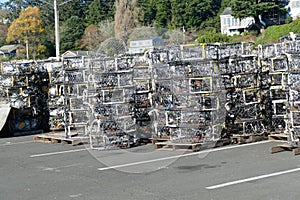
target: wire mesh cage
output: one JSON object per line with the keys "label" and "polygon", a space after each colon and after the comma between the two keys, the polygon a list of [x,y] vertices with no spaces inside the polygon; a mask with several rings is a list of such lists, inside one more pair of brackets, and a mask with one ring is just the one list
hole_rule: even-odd
{"label": "wire mesh cage", "polygon": [[196,45],[181,45],[181,58],[182,60],[189,59],[195,59],[195,58],[199,59],[199,58],[203,59],[205,56],[204,49],[202,45],[194,44]]}

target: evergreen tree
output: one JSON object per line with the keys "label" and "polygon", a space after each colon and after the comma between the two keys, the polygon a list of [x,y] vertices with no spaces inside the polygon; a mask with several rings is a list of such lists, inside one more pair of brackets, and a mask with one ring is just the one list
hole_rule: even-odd
{"label": "evergreen tree", "polygon": [[114,13],[114,1],[112,0],[95,0],[90,4],[89,9],[88,16],[87,18],[88,24],[92,24],[96,25],[100,22],[106,19],[113,19]]}
{"label": "evergreen tree", "polygon": [[282,4],[282,1],[276,0],[232,0],[230,3],[230,7],[232,8],[233,16],[237,18],[253,17],[255,21],[255,24],[260,28],[266,26],[260,21],[259,17],[267,13],[271,10],[279,14],[282,14],[286,12],[286,10],[283,6],[286,4]]}
{"label": "evergreen tree", "polygon": [[181,28],[185,26],[186,28],[187,24],[186,25],[187,17],[186,12],[188,1],[189,0],[170,0],[171,4],[171,11],[172,19],[172,23],[171,23],[173,28]]}
{"label": "evergreen tree", "polygon": [[154,0],[139,0],[138,3],[138,5],[141,9],[141,24],[145,26],[152,26],[154,23],[156,15],[157,9],[155,3],[156,5],[156,1]]}
{"label": "evergreen tree", "polygon": [[157,0],[156,3],[156,10],[155,21],[155,25],[159,27],[167,27],[169,24],[171,20],[171,14],[170,9],[171,11],[171,5],[169,1],[163,0]]}
{"label": "evergreen tree", "polygon": [[62,31],[61,34],[61,51],[64,52],[68,50],[78,50],[79,42],[84,32],[84,28],[83,24],[82,19],[77,16],[73,16],[67,20],[63,25]]}

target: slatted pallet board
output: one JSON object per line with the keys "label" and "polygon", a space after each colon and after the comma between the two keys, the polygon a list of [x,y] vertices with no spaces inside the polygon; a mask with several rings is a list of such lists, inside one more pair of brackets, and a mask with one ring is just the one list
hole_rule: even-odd
{"label": "slatted pallet board", "polygon": [[268,136],[268,140],[275,142],[287,142],[288,140],[288,135],[284,134],[271,134]]}
{"label": "slatted pallet board", "polygon": [[231,138],[231,143],[236,144],[242,144],[256,142],[264,140],[267,140],[268,138],[269,137],[265,134],[261,134],[263,135],[248,135],[250,136],[242,135],[233,135]]}
{"label": "slatted pallet board", "polygon": [[300,147],[294,147],[286,143],[284,144],[278,145],[271,147],[270,146],[269,152],[272,154],[285,151],[292,151],[294,155],[299,155],[300,153]]}
{"label": "slatted pallet board", "polygon": [[39,142],[57,144],[65,144],[74,146],[79,145],[86,144],[89,142],[89,138],[87,137],[81,137],[74,135],[71,136],[67,138],[64,134],[60,133],[50,133],[46,134],[42,134],[34,136],[33,139],[35,142]]}

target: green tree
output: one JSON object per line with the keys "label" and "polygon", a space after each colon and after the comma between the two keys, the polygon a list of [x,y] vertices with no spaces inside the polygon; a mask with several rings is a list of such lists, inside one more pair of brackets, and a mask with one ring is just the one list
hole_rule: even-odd
{"label": "green tree", "polygon": [[44,49],[40,44],[40,40],[44,31],[42,27],[42,25],[40,13],[38,7],[32,7],[30,6],[21,12],[19,18],[13,21],[8,30],[8,32],[6,40],[8,42],[16,42],[20,41],[24,44],[28,41],[30,53],[31,53],[34,59],[37,54],[37,50],[40,49]]}
{"label": "green tree", "polygon": [[141,24],[145,26],[150,26],[154,23],[157,10],[156,9],[156,4],[155,6],[156,1],[154,0],[139,0],[138,3],[138,5],[141,9]]}
{"label": "green tree", "polygon": [[219,0],[190,0],[187,5],[186,12],[186,25],[188,28],[199,29],[199,28],[203,22],[207,20],[216,16],[217,15],[217,11],[220,9],[221,5],[221,1]]}
{"label": "green tree", "polygon": [[18,18],[20,14],[20,12],[28,6],[29,6],[26,1],[22,0],[9,0],[4,3],[3,2],[3,7],[4,7],[9,10],[10,15],[9,13],[8,17],[11,22]]}
{"label": "green tree", "polygon": [[197,30],[201,27],[202,23],[218,16],[217,13],[221,6],[221,0],[171,0],[171,7],[172,23],[172,27],[175,28],[180,28],[185,27],[185,29],[192,29]]}
{"label": "green tree", "polygon": [[66,21],[63,25],[61,33],[61,51],[64,52],[68,50],[76,50],[80,49],[79,47],[80,43],[80,40],[84,32],[84,27],[82,21],[82,19],[77,16],[72,16],[71,18]]}
{"label": "green tree", "polygon": [[92,24],[96,25],[100,22],[106,19],[113,19],[114,15],[114,1],[112,0],[105,0],[107,1],[101,0],[94,0],[90,5],[89,7],[88,14],[87,18],[88,24]]}
{"label": "green tree", "polygon": [[172,22],[172,27],[175,28],[181,28],[185,26],[185,27],[187,26],[186,21],[187,19],[186,10],[188,2],[188,0],[171,0],[171,4]]}
{"label": "green tree", "polygon": [[232,9],[232,13],[234,17],[239,18],[253,17],[257,26],[257,27],[261,28],[265,27],[265,23],[264,25],[260,20],[259,17],[271,11],[275,12],[279,14],[282,14],[287,12],[283,5],[286,5],[281,3],[284,1],[276,0],[233,0],[231,1],[230,2],[230,6]]}
{"label": "green tree", "polygon": [[207,28],[207,29],[199,31],[199,35],[197,39],[197,42],[200,43],[213,43],[220,42],[220,43],[224,42],[228,42],[230,41],[230,37],[226,35],[222,34],[219,32],[214,28]]}
{"label": "green tree", "polygon": [[163,0],[157,0],[156,3],[156,11],[155,22],[155,26],[160,27],[167,27],[171,20],[171,14],[170,9],[171,11],[171,5],[169,1]]}

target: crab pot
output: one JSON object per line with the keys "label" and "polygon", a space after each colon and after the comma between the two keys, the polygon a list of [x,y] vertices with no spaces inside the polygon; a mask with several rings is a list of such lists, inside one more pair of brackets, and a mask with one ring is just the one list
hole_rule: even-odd
{"label": "crab pot", "polygon": [[137,80],[134,80],[134,87],[137,93],[138,92],[148,92],[152,89],[151,84],[151,80],[149,79],[141,79]]}
{"label": "crab pot", "polygon": [[212,77],[203,77],[199,78],[190,78],[189,80],[189,85],[188,83],[189,87],[190,85],[189,92],[193,94],[200,93],[209,93],[213,92],[213,82]]}
{"label": "crab pot", "polygon": [[288,91],[287,91],[283,89],[275,89],[271,88],[270,92],[271,96],[270,94],[272,100],[287,100],[288,98]]}
{"label": "crab pot", "polygon": [[201,58],[203,59],[205,55],[203,46],[201,45],[181,45],[181,59],[185,60],[186,59],[190,59]]}
{"label": "crab pot", "polygon": [[135,66],[133,69],[133,76],[134,78],[143,79],[150,79],[151,77],[151,70],[149,66]]}
{"label": "crab pot", "polygon": [[241,43],[222,43],[224,44],[220,44],[219,49],[219,59],[231,57],[237,57],[241,55],[242,55],[243,51],[243,44]]}
{"label": "crab pot", "polygon": [[287,127],[287,120],[289,120],[285,117],[281,116],[278,117],[274,116],[272,118],[271,129],[271,133],[279,134],[283,134],[286,133]]}
{"label": "crab pot", "polygon": [[172,85],[172,92],[176,94],[187,94],[189,90],[189,80],[184,78],[177,78],[173,80]]}
{"label": "crab pot", "polygon": [[117,74],[118,86],[119,87],[132,87],[133,83],[133,77],[132,73],[119,73],[121,74]]}
{"label": "crab pot", "polygon": [[172,77],[172,72],[170,67],[168,66],[170,65],[160,63],[158,64],[154,64],[153,67],[153,75],[154,79],[158,80],[163,79],[171,79]]}
{"label": "crab pot", "polygon": [[256,88],[251,89],[243,90],[243,94],[244,102],[246,105],[249,104],[255,104],[260,103],[261,99],[260,98],[260,89]]}
{"label": "crab pot", "polygon": [[287,56],[277,56],[279,57],[271,58],[271,66],[270,71],[273,72],[282,71],[280,72],[285,72],[289,70],[288,63],[288,61]]}
{"label": "crab pot", "polygon": [[285,72],[271,72],[273,73],[269,73],[270,78],[271,82],[270,83],[271,88],[286,87],[288,83],[288,74]]}
{"label": "crab pot", "polygon": [[119,130],[123,131],[121,132],[129,133],[133,133],[136,129],[136,123],[135,119],[134,119],[130,116],[120,116],[116,118],[116,122]]}
{"label": "crab pot", "polygon": [[187,64],[188,72],[187,76],[190,77],[196,77],[207,76],[211,76],[219,73],[219,67],[217,61],[213,60],[209,60],[205,59],[206,60],[189,60]]}
{"label": "crab pot", "polygon": [[273,105],[273,114],[275,117],[282,116],[282,117],[286,116],[288,109],[288,104],[287,100],[278,100],[276,101],[272,101]]}
{"label": "crab pot", "polygon": [[290,73],[288,76],[288,80],[289,86],[291,89],[300,91],[300,74],[296,73],[298,74],[294,73]]}
{"label": "crab pot", "polygon": [[143,93],[139,93],[133,94],[133,101],[135,102],[133,102],[135,107],[150,107],[151,105],[150,96],[151,95],[147,92]]}
{"label": "crab pot", "polygon": [[293,128],[300,128],[300,112],[298,111],[294,111],[296,112],[292,112],[290,113],[291,117],[290,116],[291,120],[290,118],[291,121],[291,124]]}
{"label": "crab pot", "polygon": [[237,75],[236,75],[231,78],[233,82],[234,87],[242,89],[251,88],[256,88],[260,86],[260,81],[258,79],[258,75],[256,74],[239,74]]}
{"label": "crab pot", "polygon": [[258,47],[258,56],[261,58],[270,58],[274,57],[279,56],[282,54],[282,48],[280,43],[276,43],[272,44],[268,44],[260,45]]}
{"label": "crab pot", "polygon": [[169,55],[169,51],[165,50],[166,49],[163,49],[159,50],[153,50],[151,53],[151,62],[153,63],[157,63],[161,64],[162,63],[166,63],[170,60]]}

